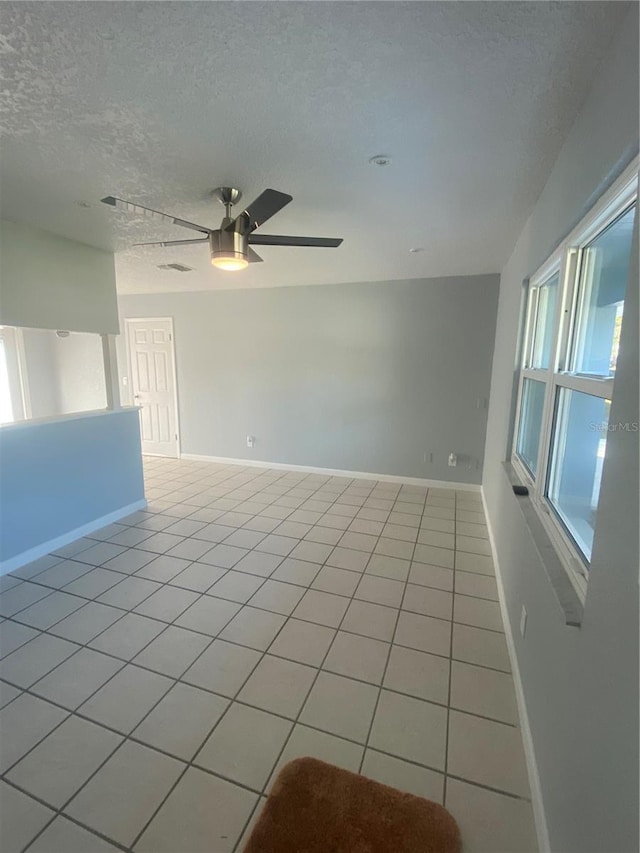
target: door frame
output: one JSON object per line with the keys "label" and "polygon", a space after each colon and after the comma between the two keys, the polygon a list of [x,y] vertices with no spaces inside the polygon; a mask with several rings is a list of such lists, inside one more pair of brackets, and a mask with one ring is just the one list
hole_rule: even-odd
{"label": "door frame", "polygon": [[167,457],[163,454],[151,453],[143,454],[165,458],[181,458],[181,437],[178,395],[178,384],[176,362],[174,316],[156,317],[141,317],[137,316],[124,318],[129,389],[130,406],[137,408],[132,393],[132,365],[130,341],[130,325],[137,322],[166,322],[170,323],[171,347],[171,367],[173,379],[176,438],[176,457]]}

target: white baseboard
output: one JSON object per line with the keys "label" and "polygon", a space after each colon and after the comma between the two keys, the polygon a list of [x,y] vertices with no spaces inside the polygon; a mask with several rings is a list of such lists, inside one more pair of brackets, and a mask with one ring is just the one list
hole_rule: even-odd
{"label": "white baseboard", "polygon": [[60,536],[42,543],[7,560],[0,562],[0,576],[4,575],[45,555],[78,539],[117,521],[138,510],[144,509],[147,505],[146,498],[137,501],[70,531]]}
{"label": "white baseboard", "polygon": [[487,525],[492,556],[494,562],[500,609],[505,631],[505,635],[514,684],[527,769],[539,851],[543,853],[547,853],[551,850],[543,799],[532,736],[511,626],[507,608],[499,561],[490,517],[483,488],[482,499]]}
{"label": "white baseboard", "polygon": [[293,471],[331,476],[335,476],[398,483],[432,488],[453,489],[480,492],[482,487],[478,484],[472,484],[376,473],[335,469],[274,462],[185,453],[182,453],[180,458],[187,460],[240,465],[250,467],[269,468],[278,470]]}

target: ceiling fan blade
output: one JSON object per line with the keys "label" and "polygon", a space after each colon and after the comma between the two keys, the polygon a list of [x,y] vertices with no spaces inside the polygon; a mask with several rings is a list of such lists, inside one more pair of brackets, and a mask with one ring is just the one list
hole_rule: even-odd
{"label": "ceiling fan blade", "polygon": [[114,197],[109,196],[101,199],[101,202],[133,215],[142,215],[150,218],[164,221],[206,234],[210,234],[210,229],[164,213],[130,202]]}
{"label": "ceiling fan blade", "polygon": [[250,247],[248,247],[247,256],[249,264],[250,263],[263,262],[263,258],[259,256],[257,252],[256,252]]}
{"label": "ceiling fan blade", "polygon": [[165,241],[141,243],[132,244],[137,247],[144,246],[158,246],[165,247],[179,245],[187,245],[204,243],[208,242],[208,237],[184,240]]}
{"label": "ceiling fan blade", "polygon": [[252,232],[270,218],[278,212],[285,206],[292,201],[292,196],[272,189],[267,189],[259,196],[249,205],[248,205],[240,216],[247,216],[249,226],[246,232]]}
{"label": "ceiling fan blade", "polygon": [[251,234],[248,238],[249,244],[256,245],[289,246],[314,247],[327,247],[332,248],[339,247],[344,240],[341,238],[329,238],[288,236],[255,234]]}

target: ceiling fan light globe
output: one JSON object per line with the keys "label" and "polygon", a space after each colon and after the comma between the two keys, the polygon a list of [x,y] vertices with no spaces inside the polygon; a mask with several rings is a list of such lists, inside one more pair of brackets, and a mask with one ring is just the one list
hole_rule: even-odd
{"label": "ceiling fan light globe", "polygon": [[219,269],[226,271],[237,271],[245,269],[248,265],[248,261],[246,257],[239,253],[229,252],[218,252],[212,253],[211,260],[212,265]]}

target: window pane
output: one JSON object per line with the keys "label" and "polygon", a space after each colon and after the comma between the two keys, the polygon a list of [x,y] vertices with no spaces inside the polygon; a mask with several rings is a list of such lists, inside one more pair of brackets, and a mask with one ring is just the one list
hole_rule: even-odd
{"label": "window pane", "polygon": [[545,393],[546,387],[545,383],[529,379],[524,379],[523,384],[517,448],[517,454],[534,477],[537,470],[538,455]]}
{"label": "window pane", "polygon": [[530,366],[534,368],[548,368],[551,360],[551,353],[559,278],[558,273],[538,288],[536,312],[533,335],[533,342]]}
{"label": "window pane", "polygon": [[560,518],[586,558],[590,561],[607,436],[610,401],[580,392],[562,388],[559,394],[552,450],[548,497]]}
{"label": "window pane", "polygon": [[577,373],[602,377],[612,377],[615,373],[625,294],[629,272],[633,227],[636,207],[635,205],[616,220],[585,248],[582,258],[578,300],[577,332],[575,344],[573,370]]}

